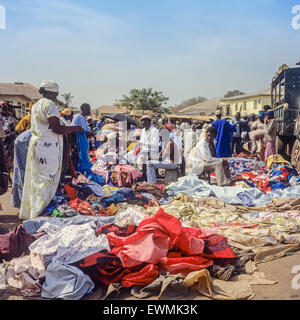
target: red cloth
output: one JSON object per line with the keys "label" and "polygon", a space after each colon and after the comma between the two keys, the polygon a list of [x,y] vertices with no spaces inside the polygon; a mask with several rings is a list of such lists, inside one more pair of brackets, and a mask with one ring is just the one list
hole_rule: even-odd
{"label": "red cloth", "polygon": [[128,288],[135,285],[147,285],[153,282],[159,275],[159,267],[153,264],[149,264],[137,272],[133,272],[129,269],[126,270],[127,274],[124,275],[121,281],[121,283],[123,286]]}
{"label": "red cloth", "polygon": [[85,215],[90,216],[98,216],[99,214],[99,212],[93,209],[93,207],[87,202],[78,198],[75,199],[69,202],[69,205],[75,210]]}
{"label": "red cloth", "polygon": [[98,235],[105,234],[109,241],[112,249],[110,253],[98,253],[84,259],[80,266],[86,273],[88,270],[93,281],[107,285],[111,283],[120,283],[126,287],[130,287],[134,285],[145,285],[154,281],[159,276],[159,269],[167,270],[171,273],[182,273],[185,275],[192,271],[196,271],[211,266],[214,262],[227,263],[231,263],[235,256],[229,246],[225,237],[217,234],[212,230],[182,227],[179,220],[159,209],[153,217],[143,220],[134,233],[134,226],[128,226],[125,228],[121,228],[115,225],[109,225],[103,226],[98,229]]}
{"label": "red cloth", "polygon": [[184,275],[186,275],[191,272],[200,270],[206,268],[207,268],[213,264],[213,261],[210,259],[202,257],[204,256],[199,256],[185,257],[183,256],[175,258],[171,255],[170,257],[168,256],[160,260],[160,266],[165,270],[173,274],[180,273]]}
{"label": "red cloth", "polygon": [[71,201],[72,200],[73,200],[77,198],[78,194],[75,188],[74,188],[69,185],[65,185],[64,187],[65,191],[69,197]]}
{"label": "red cloth", "polygon": [[111,245],[117,247],[112,250],[120,259],[125,267],[131,267],[136,266],[143,262],[154,264],[158,264],[161,258],[166,257],[168,252],[175,244],[178,240],[181,234],[181,224],[179,220],[160,209],[153,217],[143,220],[138,227],[135,233],[128,237],[119,237],[111,233],[107,235],[107,237]]}

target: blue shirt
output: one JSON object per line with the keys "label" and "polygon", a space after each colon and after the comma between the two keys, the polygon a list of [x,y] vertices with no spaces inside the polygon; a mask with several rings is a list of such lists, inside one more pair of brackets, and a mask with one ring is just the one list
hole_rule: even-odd
{"label": "blue shirt", "polygon": [[86,131],[91,132],[90,127],[89,129],[88,123],[86,117],[85,118],[82,114],[78,114],[74,116],[72,123],[73,126],[80,126]]}

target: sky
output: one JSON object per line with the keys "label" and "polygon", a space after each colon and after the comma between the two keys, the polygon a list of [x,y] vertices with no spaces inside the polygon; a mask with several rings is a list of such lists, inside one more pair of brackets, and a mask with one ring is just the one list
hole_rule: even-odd
{"label": "sky", "polygon": [[86,102],[94,108],[112,104],[133,88],[151,88],[161,92],[169,98],[168,106],[179,104],[183,101],[193,97],[203,96],[207,98],[222,97],[230,90],[241,90],[247,93],[263,90],[269,87],[273,76],[280,65],[284,63],[293,66],[300,61],[300,31],[293,28],[291,22],[295,16],[292,12],[293,7],[300,4],[300,0],[142,0],[47,0],[0,0],[0,4],[6,9],[6,29],[0,31],[0,82],[13,82],[18,81],[30,83],[38,87],[42,80],[56,80],[61,87],[60,94],[72,92],[74,107]]}

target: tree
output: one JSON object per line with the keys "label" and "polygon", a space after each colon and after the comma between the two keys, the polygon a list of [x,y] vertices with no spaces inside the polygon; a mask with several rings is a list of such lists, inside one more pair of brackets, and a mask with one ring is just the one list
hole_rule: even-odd
{"label": "tree", "polygon": [[61,95],[62,97],[65,101],[65,103],[66,107],[70,107],[71,104],[74,97],[73,97],[71,93],[66,93]]}
{"label": "tree", "polygon": [[176,113],[181,110],[187,108],[196,104],[203,103],[201,102],[207,101],[207,98],[199,96],[197,97],[191,98],[182,102],[182,103],[173,107],[172,107],[169,109],[171,113]]}
{"label": "tree", "polygon": [[123,95],[123,99],[120,100],[121,105],[128,107],[130,111],[135,110],[149,110],[155,113],[164,113],[165,111],[164,106],[169,99],[169,98],[164,96],[162,92],[153,91],[152,87],[148,89],[144,88],[142,89],[133,89],[129,91],[129,96]]}
{"label": "tree", "polygon": [[239,90],[235,90],[231,91],[228,91],[224,96],[224,98],[228,98],[230,97],[237,96],[245,94],[245,93]]}

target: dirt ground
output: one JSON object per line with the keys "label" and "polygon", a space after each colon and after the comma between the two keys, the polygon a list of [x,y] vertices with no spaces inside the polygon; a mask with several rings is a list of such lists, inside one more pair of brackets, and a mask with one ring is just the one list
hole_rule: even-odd
{"label": "dirt ground", "polygon": [[[295,254],[265,263],[259,264],[257,270],[265,272],[265,278],[269,280],[277,281],[277,283],[273,285],[255,285],[253,286],[255,294],[254,300],[300,300],[300,289],[297,290],[292,288],[292,280],[297,275],[292,273],[292,268],[297,265],[300,265],[300,252],[295,253]],[[11,230],[17,225],[21,224],[23,221],[18,219],[18,209],[12,208],[10,204],[11,192],[11,188],[8,193],[0,197],[0,203],[2,204],[3,210],[0,214],[0,226],[5,227]],[[0,300],[17,300],[24,299],[18,292],[18,290],[10,289],[0,290]],[[197,295],[193,295],[186,297],[186,300],[208,300],[205,297]],[[97,300],[101,295],[101,291],[96,292],[86,298],[92,300]],[[126,294],[122,295],[118,299],[134,300],[134,298]],[[297,281],[300,287],[300,280]],[[39,300],[42,298],[37,298],[35,300]]]}

